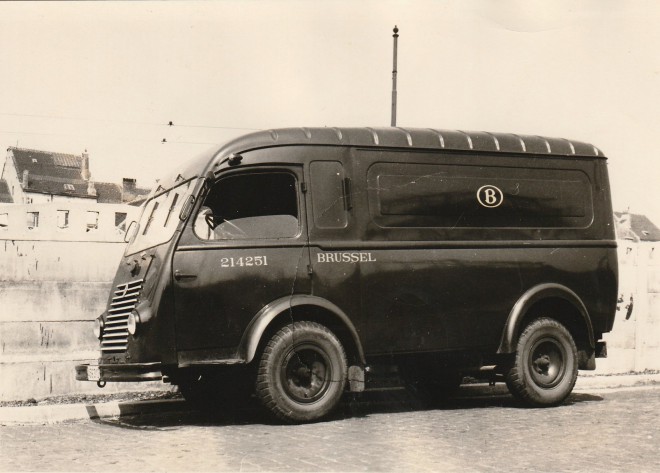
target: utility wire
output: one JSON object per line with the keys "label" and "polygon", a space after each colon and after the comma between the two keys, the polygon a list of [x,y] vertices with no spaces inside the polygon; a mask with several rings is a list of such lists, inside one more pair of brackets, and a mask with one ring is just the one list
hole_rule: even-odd
{"label": "utility wire", "polygon": [[[82,137],[84,135],[78,135],[62,133],[55,133],[33,132],[14,131],[0,130],[0,134],[27,135],[55,136]],[[205,145],[215,145],[220,142],[197,142],[170,140],[166,140],[159,143],[176,144],[182,144]],[[128,137],[130,138],[121,138],[127,141],[149,143],[153,143],[157,140],[137,139]]]}
{"label": "utility wire", "polygon": [[94,121],[129,124],[137,124],[153,126],[162,126],[186,128],[226,129],[231,130],[261,131],[257,128],[220,126],[210,125],[184,124],[176,124],[172,121],[165,123],[159,123],[136,121],[120,120],[116,120],[97,118],[91,118],[73,117],[53,115],[31,114],[10,113],[6,112],[0,112],[0,115],[5,116],[54,119],[65,120],[88,121]]}

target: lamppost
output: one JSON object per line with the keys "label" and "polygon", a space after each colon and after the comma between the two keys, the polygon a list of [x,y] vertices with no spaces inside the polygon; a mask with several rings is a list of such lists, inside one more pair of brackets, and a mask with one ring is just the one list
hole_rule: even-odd
{"label": "lamppost", "polygon": [[393,61],[392,84],[392,101],[391,124],[392,127],[396,126],[396,119],[397,97],[397,51],[398,33],[399,29],[395,24],[393,31]]}

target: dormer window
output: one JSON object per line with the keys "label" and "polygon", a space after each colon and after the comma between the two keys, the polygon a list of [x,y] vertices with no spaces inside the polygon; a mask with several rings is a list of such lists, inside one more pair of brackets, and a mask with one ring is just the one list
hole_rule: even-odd
{"label": "dormer window", "polygon": [[32,163],[38,163],[38,162],[37,158],[32,158]]}
{"label": "dormer window", "polygon": [[75,191],[75,189],[74,185],[70,184],[64,184],[64,189],[67,191]]}

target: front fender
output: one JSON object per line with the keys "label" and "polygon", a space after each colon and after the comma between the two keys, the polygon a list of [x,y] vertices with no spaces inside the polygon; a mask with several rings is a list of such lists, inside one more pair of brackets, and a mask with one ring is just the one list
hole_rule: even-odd
{"label": "front fender", "polygon": [[320,308],[333,314],[348,330],[356,348],[357,353],[361,363],[365,364],[365,359],[363,349],[356,329],[348,316],[337,306],[328,300],[315,296],[300,294],[295,295],[286,296],[269,303],[258,312],[249,323],[241,339],[238,349],[238,358],[244,360],[248,363],[254,359],[260,341],[267,328],[274,319],[279,315],[296,307],[305,306],[311,306]]}
{"label": "front fender", "polygon": [[579,312],[587,329],[588,341],[591,348],[595,347],[593,328],[586,307],[579,297],[571,290],[563,285],[552,283],[546,283],[534,287],[525,292],[518,300],[511,311],[508,317],[497,353],[502,354],[515,352],[517,342],[521,329],[523,318],[531,307],[540,300],[552,298],[560,298],[572,304]]}

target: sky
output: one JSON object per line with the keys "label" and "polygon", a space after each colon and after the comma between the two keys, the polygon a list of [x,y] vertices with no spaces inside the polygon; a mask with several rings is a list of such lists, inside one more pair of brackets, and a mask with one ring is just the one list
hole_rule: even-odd
{"label": "sky", "polygon": [[0,145],[77,154],[89,150],[93,180],[119,182],[124,177],[136,177],[140,186],[151,186],[159,176],[213,145],[252,130],[294,126],[390,126],[392,71],[392,27],[399,26],[397,125],[540,135],[591,142],[607,154],[615,209],[647,214],[660,227],[660,158],[657,144],[660,112],[660,2],[597,0],[588,1],[494,0],[401,1],[230,0],[201,2],[0,2]]}

